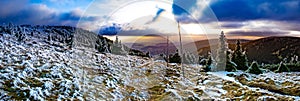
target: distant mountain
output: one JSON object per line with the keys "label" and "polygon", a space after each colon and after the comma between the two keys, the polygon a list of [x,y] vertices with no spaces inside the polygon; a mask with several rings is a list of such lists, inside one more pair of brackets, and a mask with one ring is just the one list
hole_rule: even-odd
{"label": "distant mountain", "polygon": [[[242,43],[242,47],[246,52],[249,61],[256,61],[260,63],[268,63],[266,64],[274,63],[278,63],[287,57],[287,58],[292,56],[293,55],[300,55],[300,38],[298,37],[265,37],[267,38],[263,38],[246,42]],[[200,55],[207,56],[207,54],[210,50],[210,47],[208,46],[197,49]],[[229,41],[229,48],[233,50],[235,49],[235,43]]]}
{"label": "distant mountain", "polygon": [[[217,44],[218,40],[219,39],[213,39],[211,40],[202,40],[191,43],[185,44],[184,46],[188,48],[192,46],[196,46],[197,48],[198,49],[210,46],[210,44],[214,45],[212,44]],[[228,44],[235,44],[237,40],[240,40],[242,44],[243,43],[248,42],[251,40],[241,39],[229,39],[227,40]]]}
{"label": "distant mountain", "polygon": [[146,50],[152,52],[153,55],[160,54],[166,54],[167,50],[166,52],[167,49],[167,45],[168,46],[169,52],[170,53],[174,53],[176,50],[177,49],[175,45],[171,43],[170,42],[169,47],[166,43],[160,43],[152,46],[147,46],[140,49],[142,50]]}
{"label": "distant mountain", "polygon": [[268,38],[264,38],[256,40],[251,41],[243,44],[243,46],[242,46],[245,50],[247,54],[250,61],[254,61],[255,60],[259,62],[266,63],[278,63],[284,59],[285,58],[295,55],[299,56],[300,54],[300,38],[298,37],[266,37]]}
{"label": "distant mountain", "polygon": [[[131,45],[131,48],[140,50],[144,52],[148,52],[148,51],[153,55],[165,54],[166,52],[167,47],[167,43],[160,43],[152,45],[146,45],[138,43],[135,43]],[[194,50],[198,49],[208,47],[210,46],[209,41],[209,40],[199,40],[201,41],[197,41],[192,43],[188,43],[183,45],[183,49],[196,49]],[[171,43],[169,43],[169,53],[171,54],[175,52],[179,47],[177,44],[177,46]],[[237,40],[238,39],[229,39],[228,42],[234,44]],[[248,40],[242,39],[241,41],[242,43],[250,41]],[[218,40],[216,39],[212,40],[210,40],[210,42],[215,42]],[[210,43],[213,44],[218,44],[216,43]],[[209,50],[206,50],[206,54],[208,51]]]}
{"label": "distant mountain", "polygon": [[[139,43],[135,43],[131,44],[127,44],[127,46],[133,49],[139,50],[143,52],[150,52],[151,55],[154,56],[152,55],[166,54],[167,46],[168,46],[167,43],[160,43],[152,45],[146,45]],[[170,54],[175,52],[177,48],[176,47],[174,44],[170,43],[169,44],[169,52]]]}

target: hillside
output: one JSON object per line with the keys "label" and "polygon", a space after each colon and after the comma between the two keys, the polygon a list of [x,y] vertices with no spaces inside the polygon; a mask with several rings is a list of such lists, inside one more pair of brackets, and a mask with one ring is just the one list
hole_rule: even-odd
{"label": "hillside", "polygon": [[[198,49],[202,48],[207,47],[211,44],[218,44],[216,43],[209,43],[209,40],[199,40],[201,41],[197,41],[193,43],[190,43],[183,45],[187,47],[195,45],[197,48]],[[239,39],[229,39],[227,41],[228,44],[235,44],[237,40],[239,40]],[[241,43],[245,43],[250,41],[251,40],[240,39],[240,40]],[[212,39],[214,40],[210,40],[210,42],[217,42],[217,39]]]}
{"label": "hillside", "polygon": [[[260,63],[268,63],[266,64],[278,63],[287,57],[290,57],[294,55],[300,56],[300,38],[296,37],[266,37],[268,38],[264,38],[250,41],[242,43],[242,46],[243,48],[246,52],[249,61],[256,61]],[[208,46],[206,47],[200,48],[198,49],[198,53],[201,55],[207,56],[207,53],[210,51],[210,47]],[[235,43],[231,42],[229,42],[229,48],[233,50],[235,49]],[[290,58],[286,59],[288,60]]]}
{"label": "hillside", "polygon": [[[184,79],[182,76],[182,72],[179,64],[169,64],[169,67],[164,61],[128,55],[116,55],[108,53],[101,53],[94,49],[78,47],[78,48],[63,40],[64,38],[68,39],[70,37],[64,37],[72,34],[75,30],[71,27],[43,27],[22,27],[22,34],[13,29],[20,26],[6,27],[1,28],[0,39],[0,100],[78,100],[82,101],[87,100],[158,100],[207,100],[211,99],[220,100],[299,100],[299,77],[300,73],[275,73],[271,72],[259,75],[248,74],[240,71],[235,73],[227,72],[199,72],[203,69],[201,65],[183,65],[186,74]],[[47,38],[50,32],[51,34],[49,42]],[[50,30],[59,30],[53,33]],[[61,31],[64,35],[56,33]],[[54,37],[58,39],[51,39]],[[84,30],[79,32],[85,32]]]}
{"label": "hillside", "polygon": [[259,62],[266,63],[278,63],[284,59],[290,57],[294,55],[300,56],[300,38],[298,37],[266,37],[268,38],[264,38],[256,40],[251,41],[243,44],[243,48],[246,50],[249,60],[255,60]]}
{"label": "hillside", "polygon": [[98,39],[100,42],[104,41],[108,44],[102,44],[100,45],[105,45],[101,47],[105,47],[109,48],[112,41],[104,37],[98,35],[92,32],[78,28],[67,26],[42,26],[36,25],[38,26],[24,25],[15,26],[11,24],[10,25],[4,26],[0,26],[0,36],[9,35],[14,36],[18,42],[30,45],[33,45],[39,43],[48,44],[52,46],[59,47],[63,49],[62,51],[70,49],[74,47],[95,48],[95,45],[100,44],[96,42]]}
{"label": "hillside", "polygon": [[[139,43],[135,43],[130,46],[134,49],[137,49],[142,51],[144,52],[148,52],[148,51],[153,55],[158,55],[164,53],[165,55],[167,47],[167,43],[160,43],[152,45],[144,45]],[[207,40],[201,40],[199,41],[198,41],[191,43],[184,44],[183,47],[185,49],[192,49],[196,48],[198,49],[202,48],[209,47],[209,41]],[[177,46],[172,43],[169,43],[169,53],[172,54],[179,48],[178,44]],[[228,43],[232,44],[236,43],[236,40],[238,39],[230,39],[229,38]],[[243,40],[245,39],[241,40],[242,43],[248,42],[250,40]],[[211,41],[217,41],[217,39],[213,40]],[[215,44],[217,43],[213,43],[211,44]]]}

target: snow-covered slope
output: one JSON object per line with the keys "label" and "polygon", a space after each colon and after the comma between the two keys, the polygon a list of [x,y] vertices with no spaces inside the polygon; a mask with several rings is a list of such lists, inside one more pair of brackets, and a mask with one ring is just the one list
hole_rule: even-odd
{"label": "snow-covered slope", "polygon": [[67,34],[72,35],[72,29],[59,27],[46,27],[42,26],[34,28],[29,26],[20,28],[26,29],[21,33],[25,33],[23,38],[17,35],[13,28],[18,26],[9,27],[0,27],[0,100],[94,100],[164,100],[200,100],[211,99],[224,100],[228,99],[243,100],[299,100],[300,85],[299,84],[299,73],[269,73],[258,75],[254,75],[241,72],[229,73],[231,72],[199,72],[202,66],[198,65],[184,65],[185,74],[183,78],[179,64],[169,64],[169,68],[164,61],[134,56],[125,56],[115,55],[108,53],[100,53],[92,49],[77,48],[61,38],[61,43],[55,33],[52,37],[55,39],[47,40],[48,33],[44,30],[58,30],[62,32],[65,30]]}

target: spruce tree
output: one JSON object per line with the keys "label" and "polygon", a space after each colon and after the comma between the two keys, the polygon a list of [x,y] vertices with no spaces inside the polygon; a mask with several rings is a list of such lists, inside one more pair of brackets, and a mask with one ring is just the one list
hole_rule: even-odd
{"label": "spruce tree", "polygon": [[118,37],[117,35],[114,43],[115,46],[118,46],[119,42]]}
{"label": "spruce tree", "polygon": [[237,70],[236,67],[237,65],[233,62],[231,60],[232,56],[231,53],[232,53],[229,49],[226,53],[226,66],[225,71],[231,72],[235,72]]}
{"label": "spruce tree", "polygon": [[228,44],[227,44],[225,35],[223,31],[222,31],[220,36],[219,39],[219,46],[217,52],[217,57],[216,61],[217,59],[216,71],[220,71],[225,70],[226,62],[226,53],[228,49]]}
{"label": "spruce tree", "polygon": [[209,52],[208,58],[205,65],[204,70],[206,72],[207,72],[211,71],[212,67],[213,60],[211,54]]}
{"label": "spruce tree", "polygon": [[183,59],[183,63],[190,64],[196,63],[197,59],[195,55],[196,54],[194,54],[190,52],[185,50],[185,51],[182,57],[183,57],[182,61]]}
{"label": "spruce tree", "polygon": [[230,50],[228,49],[228,45],[226,37],[223,31],[222,31],[220,36],[219,39],[219,44],[217,52],[216,67],[215,71],[224,71],[222,70],[233,72],[231,71],[236,71],[236,64],[231,61],[231,57],[232,58]]}
{"label": "spruce tree", "polygon": [[106,39],[103,39],[103,44],[104,52],[106,53],[110,53],[111,49],[110,51],[110,47]]}
{"label": "spruce tree", "polygon": [[151,56],[149,50],[147,53],[146,51],[145,57],[149,57],[150,59]]}
{"label": "spruce tree", "polygon": [[126,52],[123,45],[122,46],[121,41],[118,40],[118,36],[116,36],[116,39],[112,47],[111,53],[112,52],[114,54],[121,55],[125,55],[126,53]]}
{"label": "spruce tree", "polygon": [[232,57],[232,61],[237,65],[237,69],[240,70],[246,70],[248,69],[248,65],[247,58],[245,52],[242,51],[241,45],[239,39],[236,44],[236,49],[235,49]]}
{"label": "spruce tree", "polygon": [[173,55],[170,55],[169,62],[172,63],[181,63],[181,58],[178,52],[178,50],[175,51],[177,52]]}

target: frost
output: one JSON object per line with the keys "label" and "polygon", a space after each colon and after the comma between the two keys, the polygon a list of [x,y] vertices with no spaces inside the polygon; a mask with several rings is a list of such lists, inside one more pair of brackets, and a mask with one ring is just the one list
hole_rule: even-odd
{"label": "frost", "polygon": [[[172,63],[167,66],[165,60],[158,58],[145,58],[134,56],[106,54],[97,53],[95,50],[76,47],[69,48],[69,47],[63,39],[74,34],[75,28],[57,28],[46,26],[34,26],[29,27],[25,27],[23,32],[27,34],[24,42],[18,42],[14,34],[0,33],[4,35],[0,37],[0,67],[5,67],[0,69],[0,100],[17,100],[13,95],[21,95],[27,97],[19,100],[45,100],[49,98],[55,100],[133,100],[189,100],[188,98],[204,100],[207,99],[229,99],[233,95],[225,95],[233,92],[225,90],[225,88],[235,86],[258,95],[257,92],[264,94],[270,94],[270,96],[259,96],[258,99],[276,98],[280,100],[278,97],[285,97],[294,98],[294,100],[299,100],[298,96],[283,95],[259,88],[250,87],[243,85],[233,77],[227,75],[232,74],[236,75],[245,74],[248,81],[259,78],[268,82],[274,80],[276,86],[281,86],[281,83],[287,82],[294,84],[299,84],[299,77],[300,73],[275,73],[269,72],[264,74],[256,75],[245,73],[241,71],[233,72],[213,72],[203,73],[199,72],[202,66],[192,64],[190,65],[182,65],[185,67],[186,79],[181,76],[180,64]],[[7,27],[14,33],[19,33],[17,26]],[[226,86],[224,82],[231,84]],[[28,34],[33,32],[33,36]],[[290,85],[286,87],[294,87]]]}
{"label": "frost", "polygon": [[19,88],[20,86],[18,85],[27,85],[21,80],[19,79],[21,78],[16,78],[13,82],[14,87]]}
{"label": "frost", "polygon": [[48,90],[51,90],[53,87],[54,86],[52,82],[46,81],[44,84],[44,88]]}
{"label": "frost", "polygon": [[44,90],[43,92],[46,96],[50,96],[51,94],[48,90],[49,89]]}
{"label": "frost", "polygon": [[30,93],[29,91],[30,97],[33,97],[34,100],[43,100],[41,101],[45,100],[42,98],[42,95],[41,88],[38,87],[34,89],[30,89]]}
{"label": "frost", "polygon": [[256,100],[261,101],[266,101],[264,100],[268,99],[271,100],[269,99],[274,100],[278,100],[278,99],[272,96],[261,96]]}

